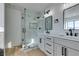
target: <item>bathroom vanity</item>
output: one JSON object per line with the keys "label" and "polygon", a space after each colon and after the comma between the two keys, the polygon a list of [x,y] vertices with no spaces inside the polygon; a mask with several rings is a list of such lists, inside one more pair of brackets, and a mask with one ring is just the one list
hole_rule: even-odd
{"label": "bathroom vanity", "polygon": [[[39,42],[39,48],[49,56],[79,56],[79,35],[78,37],[79,29],[79,4],[75,5],[69,8],[63,10],[63,25],[62,23],[63,27],[63,31],[65,32],[67,32],[62,35],[57,35],[61,33],[61,32],[57,34],[49,34],[52,32],[50,31],[54,29],[54,26],[51,25],[55,24],[57,24],[59,23],[55,21],[55,23],[52,21],[54,20],[53,16],[49,17],[51,16],[46,17],[45,20],[45,31],[48,31],[44,34],[43,32],[43,35],[40,35]],[[60,20],[58,19],[57,19],[58,21]]]}
{"label": "bathroom vanity", "polygon": [[39,39],[39,46],[40,46],[42,47],[38,47],[49,56],[79,56],[79,37],[73,37],[61,35],[55,35],[57,36],[53,35],[52,36],[51,35],[45,36],[41,38],[41,43]]}

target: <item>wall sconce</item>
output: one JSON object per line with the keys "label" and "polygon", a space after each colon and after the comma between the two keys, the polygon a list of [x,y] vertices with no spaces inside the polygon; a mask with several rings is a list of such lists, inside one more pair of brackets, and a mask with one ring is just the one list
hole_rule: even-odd
{"label": "wall sconce", "polygon": [[45,13],[49,14],[50,10],[49,10]]}
{"label": "wall sconce", "polygon": [[49,14],[50,10],[46,10],[48,11],[44,12],[44,14]]}
{"label": "wall sconce", "polygon": [[55,19],[54,22],[57,23],[60,21],[57,19]]}

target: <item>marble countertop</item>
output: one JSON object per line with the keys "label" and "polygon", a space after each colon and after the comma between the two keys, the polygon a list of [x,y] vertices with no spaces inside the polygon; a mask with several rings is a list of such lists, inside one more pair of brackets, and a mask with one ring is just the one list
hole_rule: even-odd
{"label": "marble countertop", "polygon": [[44,36],[50,37],[54,37],[66,39],[75,41],[79,41],[79,36],[75,37],[76,36],[71,36],[61,35],[53,34],[51,35],[46,35]]}

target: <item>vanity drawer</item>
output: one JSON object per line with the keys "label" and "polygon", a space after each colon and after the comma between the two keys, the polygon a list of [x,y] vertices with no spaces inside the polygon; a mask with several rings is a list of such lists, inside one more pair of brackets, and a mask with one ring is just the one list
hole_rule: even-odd
{"label": "vanity drawer", "polygon": [[53,49],[48,48],[50,47],[45,47],[45,51],[46,51],[48,55],[53,55]]}
{"label": "vanity drawer", "polygon": [[61,41],[63,42],[62,43],[63,45],[74,49],[79,50],[79,42],[74,41],[65,39]]}
{"label": "vanity drawer", "polygon": [[53,42],[53,38],[51,37],[46,37],[46,41],[47,40],[51,42]]}
{"label": "vanity drawer", "polygon": [[54,42],[65,46],[73,49],[79,50],[79,42],[67,39],[61,38],[54,38]]}
{"label": "vanity drawer", "polygon": [[48,47],[49,49],[53,49],[53,42],[47,41],[46,39],[45,43],[45,47]]}

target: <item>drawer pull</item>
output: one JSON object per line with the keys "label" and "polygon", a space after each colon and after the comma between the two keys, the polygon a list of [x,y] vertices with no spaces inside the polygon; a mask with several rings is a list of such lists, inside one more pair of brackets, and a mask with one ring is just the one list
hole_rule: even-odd
{"label": "drawer pull", "polygon": [[65,56],[67,56],[67,48],[65,48]]}
{"label": "drawer pull", "polygon": [[67,56],[67,48],[63,47],[62,48],[62,56]]}
{"label": "drawer pull", "polygon": [[51,38],[46,38],[49,40],[51,40]]}
{"label": "drawer pull", "polygon": [[62,56],[64,56],[64,47],[62,47]]}
{"label": "drawer pull", "polygon": [[49,46],[53,46],[51,45],[47,43],[45,43]]}
{"label": "drawer pull", "polygon": [[50,54],[51,54],[47,49],[46,51]]}

